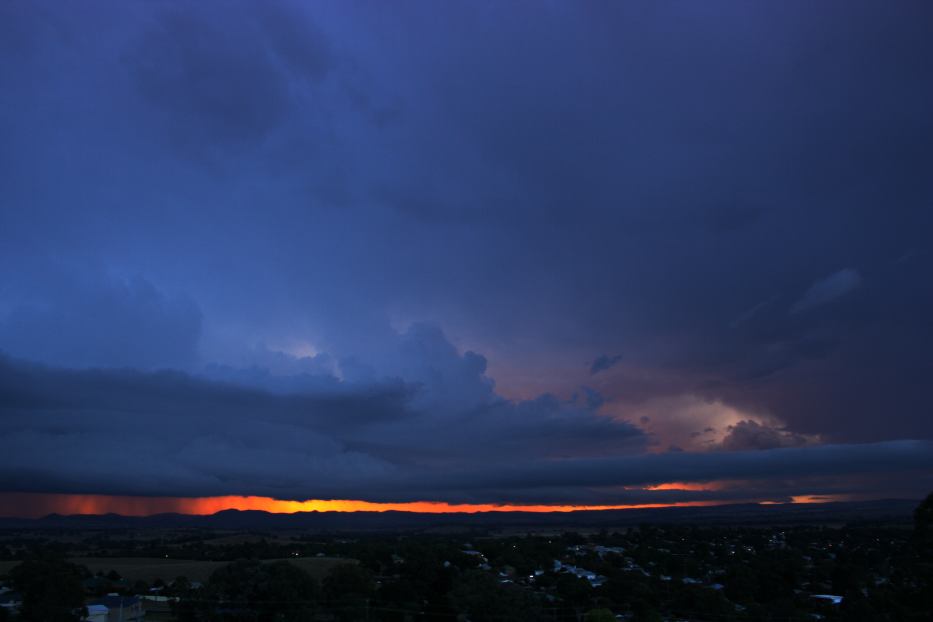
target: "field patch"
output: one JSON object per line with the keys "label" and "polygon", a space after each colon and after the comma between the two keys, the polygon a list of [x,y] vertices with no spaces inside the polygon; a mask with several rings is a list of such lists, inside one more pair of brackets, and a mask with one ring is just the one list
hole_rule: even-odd
{"label": "field patch", "polygon": [[[190,581],[206,582],[215,570],[230,563],[225,561],[184,560],[164,558],[130,558],[82,557],[68,559],[73,563],[87,567],[93,573],[107,573],[112,570],[131,583],[141,580],[151,584],[158,578],[167,583],[180,576],[184,576]],[[342,558],[322,557],[299,557],[280,560],[263,560],[264,563],[275,561],[286,561],[300,568],[319,581],[335,566],[348,563],[355,564],[356,560]],[[20,562],[16,561],[0,561],[0,574],[5,575]]]}

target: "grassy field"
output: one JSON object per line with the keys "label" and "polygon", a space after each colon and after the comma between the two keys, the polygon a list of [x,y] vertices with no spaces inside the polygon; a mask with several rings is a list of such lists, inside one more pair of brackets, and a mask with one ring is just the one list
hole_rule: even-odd
{"label": "grassy field", "polygon": [[[191,581],[205,582],[213,571],[229,562],[204,561],[157,558],[73,558],[68,561],[87,567],[93,573],[115,571],[131,583],[141,580],[151,583],[158,578],[168,582],[179,576],[184,576]],[[285,560],[301,568],[317,580],[321,580],[336,565],[358,562],[349,559],[320,557],[307,558],[289,558]],[[17,565],[18,561],[0,561],[0,575],[7,575],[11,568]]]}
{"label": "grassy field", "polygon": [[295,541],[290,537],[271,534],[232,534],[212,538],[204,539],[203,544],[207,546],[223,546],[236,545],[248,543],[256,543],[261,541],[265,541],[272,544],[289,545]]}

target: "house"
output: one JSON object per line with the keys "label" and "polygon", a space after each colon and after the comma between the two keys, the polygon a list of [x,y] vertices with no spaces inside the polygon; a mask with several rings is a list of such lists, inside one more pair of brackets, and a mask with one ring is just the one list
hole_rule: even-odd
{"label": "house", "polygon": [[607,546],[597,545],[592,547],[592,550],[601,558],[608,554],[612,554],[623,555],[625,550],[623,547],[613,546]]}
{"label": "house", "polygon": [[606,578],[592,571],[574,566],[566,564],[562,566],[562,571],[575,575],[579,578],[587,580],[593,587],[599,587],[605,582]]}
{"label": "house", "polygon": [[173,613],[173,605],[179,601],[176,597],[172,597],[160,595],[149,595],[140,595],[143,606],[145,612],[146,620],[175,620]]}
{"label": "house", "polygon": [[477,559],[482,563],[487,563],[488,561],[484,554],[482,552],[471,549],[465,549],[460,552],[466,555],[473,557]]}
{"label": "house", "polygon": [[834,605],[840,605],[844,597],[839,595],[823,594],[814,594],[810,596],[813,597],[812,598],[828,602]]}
{"label": "house", "polygon": [[86,604],[90,613],[92,606],[99,617],[102,611],[101,607],[107,610],[106,617],[87,618],[96,622],[138,622],[144,620],[145,612],[141,599],[135,596],[121,596],[117,594],[109,594],[106,596],[93,599]]}
{"label": "house", "polygon": [[22,595],[18,592],[4,588],[0,596],[0,606],[8,612],[17,614],[22,604]]}

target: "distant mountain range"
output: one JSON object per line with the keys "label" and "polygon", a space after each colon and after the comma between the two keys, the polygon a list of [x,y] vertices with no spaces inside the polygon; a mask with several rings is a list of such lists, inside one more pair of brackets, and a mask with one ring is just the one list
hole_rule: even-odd
{"label": "distant mountain range", "polygon": [[210,515],[161,514],[142,517],[115,515],[50,515],[40,518],[0,518],[0,529],[154,529],[177,528],[232,530],[260,529],[264,530],[363,531],[452,531],[478,529],[581,529],[626,527],[645,523],[747,525],[858,522],[908,522],[920,500],[893,499],[857,502],[839,502],[815,504],[779,504],[775,505],[739,504],[704,507],[686,507],[542,513],[520,512],[499,512],[431,514],[393,511],[381,512],[308,512],[280,514],[257,511],[226,510]]}

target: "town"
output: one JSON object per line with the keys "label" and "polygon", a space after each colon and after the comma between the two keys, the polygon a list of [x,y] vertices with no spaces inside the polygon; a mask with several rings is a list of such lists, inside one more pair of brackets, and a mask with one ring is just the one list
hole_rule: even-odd
{"label": "town", "polygon": [[465,622],[552,620],[556,621],[853,620],[929,620],[933,579],[933,496],[916,509],[914,524],[886,523],[749,526],[651,525],[602,530],[523,533],[478,529],[468,533],[394,533],[214,532],[205,530],[57,532],[6,532],[0,541],[0,570],[3,576],[0,618],[42,621],[86,620],[96,622],[234,620],[404,621],[457,620]]}

